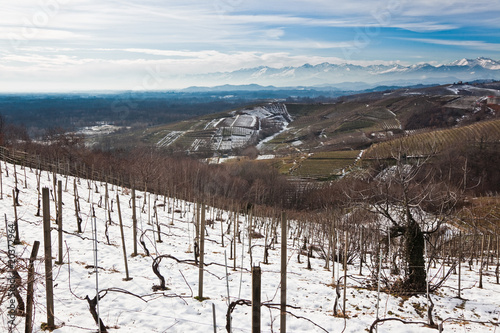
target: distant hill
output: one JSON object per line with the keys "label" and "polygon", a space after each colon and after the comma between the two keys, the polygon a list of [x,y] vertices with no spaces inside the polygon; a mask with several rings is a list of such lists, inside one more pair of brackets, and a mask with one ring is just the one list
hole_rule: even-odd
{"label": "distant hill", "polygon": [[498,107],[487,102],[496,100],[493,96],[500,96],[500,84],[496,82],[477,82],[473,84],[451,84],[436,86],[419,85],[413,88],[388,89],[338,97],[328,102],[297,102],[292,100],[261,103],[216,114],[210,114],[176,123],[152,127],[139,131],[124,132],[105,137],[116,147],[126,144],[155,146],[170,152],[181,152],[200,157],[222,157],[234,155],[254,155],[254,150],[245,150],[256,146],[260,154],[267,156],[264,162],[274,164],[283,173],[299,177],[322,179],[338,176],[348,171],[360,158],[387,157],[387,147],[395,140],[401,140],[415,148],[414,154],[422,154],[419,144],[444,150],[447,146],[460,144],[455,139],[469,137],[472,132],[475,138],[483,136],[496,137],[500,132]]}
{"label": "distant hill", "polygon": [[[13,122],[24,123],[31,133],[43,134],[44,129],[59,126],[85,134],[87,145],[105,150],[155,147],[168,153],[187,154],[199,158],[217,157],[213,161],[222,161],[226,157],[253,158],[258,155],[266,155],[265,163],[270,163],[287,175],[303,178],[328,179],[342,175],[355,166],[357,161],[387,154],[382,152],[390,142],[413,142],[435,146],[439,143],[439,150],[461,143],[455,140],[473,131],[476,138],[497,138],[491,134],[500,132],[496,126],[500,111],[500,81],[479,80],[466,83],[458,82],[443,85],[379,86],[361,91],[341,91],[329,85],[313,87],[281,87],[253,85],[225,85],[209,88],[193,87],[184,91],[156,92],[101,92],[70,94],[0,94],[0,113],[7,124]],[[484,58],[453,63],[451,67],[481,66],[495,70],[497,64]],[[425,154],[420,150],[415,149],[411,154]],[[413,143],[409,147],[418,147]]]}

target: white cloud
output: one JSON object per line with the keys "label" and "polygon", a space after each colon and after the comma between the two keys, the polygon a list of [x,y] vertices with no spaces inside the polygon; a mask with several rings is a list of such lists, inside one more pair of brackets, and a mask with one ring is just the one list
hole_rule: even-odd
{"label": "white cloud", "polygon": [[[65,40],[77,45],[100,47],[111,44],[115,46],[140,48],[157,44],[169,45],[168,49],[183,49],[198,50],[209,47],[221,50],[228,50],[235,44],[269,48],[269,42],[286,37],[287,27],[293,27],[297,32],[303,27],[368,27],[393,27],[420,32],[428,32],[455,29],[470,22],[478,22],[485,17],[476,13],[499,11],[497,1],[486,6],[486,0],[479,0],[482,5],[468,3],[464,0],[435,1],[421,0],[394,0],[374,1],[362,0],[357,2],[316,0],[262,1],[223,0],[205,1],[198,0],[184,1],[103,1],[92,0],[80,1],[68,0],[34,1],[22,0],[7,4],[7,14],[0,24],[0,39],[6,40],[13,36],[29,41]],[[315,46],[338,42],[343,37],[332,35],[329,41],[321,40],[314,35],[307,38],[318,42],[309,44],[313,50]],[[464,5],[467,9],[468,16],[461,15]],[[290,47],[281,43],[278,47]],[[48,6],[49,2],[57,5]]]}
{"label": "white cloud", "polygon": [[420,22],[395,22],[389,26],[416,32],[431,32],[449,30],[453,30],[459,28],[457,25],[451,24],[446,24],[437,22],[427,21]]}
{"label": "white cloud", "polygon": [[[462,0],[376,0],[341,1],[335,0],[249,0],[116,0],[108,1],[86,0],[15,0],[2,5],[2,19],[0,23],[0,60],[3,78],[16,73],[23,73],[20,81],[29,70],[31,77],[43,81],[70,83],[68,77],[81,77],[81,84],[91,85],[92,81],[105,85],[135,86],[150,68],[160,68],[166,77],[178,77],[193,73],[221,72],[264,65],[274,67],[299,66],[305,63],[317,64],[323,62],[344,63],[345,50],[357,50],[352,63],[366,65],[387,60],[396,49],[376,49],[394,35],[414,38],[416,32],[423,37],[412,41],[448,46],[453,45],[498,54],[498,46],[491,37],[485,37],[490,43],[478,40],[451,41],[436,38],[433,32],[446,30],[457,31],[465,25],[499,27],[500,1],[480,0],[473,2]],[[416,50],[397,50],[398,57],[411,60]],[[363,37],[368,37],[369,42],[360,46]],[[386,31],[397,32],[389,37]]]}
{"label": "white cloud", "polygon": [[[51,88],[56,86],[60,90],[85,90],[108,89],[138,90],[157,89],[173,89],[198,84],[189,80],[189,76],[193,74],[221,72],[228,72],[244,68],[256,67],[265,64],[271,67],[301,66],[305,63],[316,64],[325,62],[336,63],[342,63],[346,61],[337,57],[328,57],[293,55],[287,52],[272,52],[268,53],[256,52],[223,52],[211,50],[206,50],[197,52],[187,51],[170,51],[151,49],[103,49],[95,50],[101,57],[95,58],[72,56],[61,54],[57,48],[25,47],[21,53],[3,53],[0,58],[2,77],[0,81],[0,91],[25,90],[55,90]],[[380,61],[354,61],[353,64],[366,65],[377,63],[392,63]],[[161,56],[160,58],[146,59],[148,55]],[[68,52],[75,52],[70,48],[63,48]],[[122,57],[115,56],[119,53]],[[205,86],[210,82],[204,82]]]}
{"label": "white cloud", "polygon": [[274,29],[269,29],[265,31],[265,37],[267,38],[274,39],[278,39],[284,36],[285,34],[283,28],[278,28]]}
{"label": "white cloud", "polygon": [[467,0],[448,0],[444,1],[426,0],[415,0],[413,1],[405,1],[405,15],[418,16],[426,16],[443,17],[461,15],[465,15],[461,18],[465,19],[468,18],[469,20],[480,19],[480,17],[476,17],[476,13],[481,13],[496,12],[500,11],[500,1],[482,0],[471,1]]}
{"label": "white cloud", "polygon": [[489,43],[481,41],[467,40],[445,40],[441,39],[419,38],[399,38],[402,39],[412,41],[438,45],[453,46],[470,48],[482,50],[492,51],[496,51],[500,50],[500,43]]}

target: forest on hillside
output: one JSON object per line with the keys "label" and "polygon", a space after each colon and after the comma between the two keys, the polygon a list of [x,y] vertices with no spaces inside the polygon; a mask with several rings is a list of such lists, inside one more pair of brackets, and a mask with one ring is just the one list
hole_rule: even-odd
{"label": "forest on hillside", "polygon": [[0,113],[7,123],[20,127],[32,138],[40,138],[47,129],[61,128],[67,131],[74,131],[83,127],[106,123],[121,126],[143,127],[174,122],[202,115],[233,109],[244,105],[255,98],[237,95],[226,99],[222,94],[196,93],[182,93],[166,92],[162,93],[144,92],[121,92],[119,93],[41,94],[0,94]]}

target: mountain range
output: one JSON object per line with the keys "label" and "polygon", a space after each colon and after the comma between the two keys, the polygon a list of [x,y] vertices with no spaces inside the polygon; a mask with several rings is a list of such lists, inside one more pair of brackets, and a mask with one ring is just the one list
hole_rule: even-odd
{"label": "mountain range", "polygon": [[305,64],[301,66],[276,68],[265,66],[250,68],[245,68],[230,72],[219,72],[193,75],[190,79],[199,81],[211,86],[230,85],[244,85],[257,84],[261,86],[290,87],[329,87],[343,90],[357,88],[365,89],[379,85],[391,85],[406,86],[418,84],[441,84],[461,81],[465,82],[479,80],[500,80],[500,61],[487,58],[480,57],[475,59],[463,59],[454,61],[450,63],[435,66],[428,63],[406,66],[400,64],[360,66],[346,63],[340,64],[323,63],[315,65]]}

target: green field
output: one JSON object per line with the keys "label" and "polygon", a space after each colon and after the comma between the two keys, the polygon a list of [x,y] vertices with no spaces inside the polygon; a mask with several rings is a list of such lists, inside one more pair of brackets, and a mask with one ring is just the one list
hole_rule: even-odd
{"label": "green field", "polygon": [[365,129],[365,130],[374,127],[377,123],[374,121],[362,119],[352,121],[348,122],[342,124],[335,132],[339,133],[348,132],[356,130]]}

